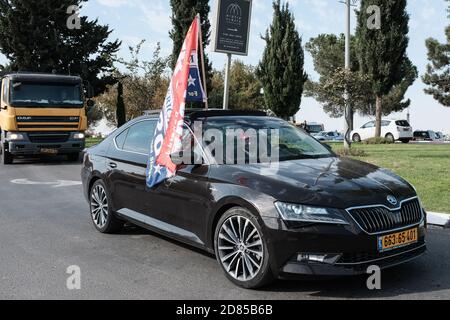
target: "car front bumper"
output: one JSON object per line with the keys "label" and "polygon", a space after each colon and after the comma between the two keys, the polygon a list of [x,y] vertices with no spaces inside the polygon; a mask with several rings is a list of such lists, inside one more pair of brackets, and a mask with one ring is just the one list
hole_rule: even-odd
{"label": "car front bumper", "polygon": [[[426,233],[425,223],[415,226],[419,229],[418,242],[391,251],[379,252],[378,247],[378,237],[393,233],[387,232],[375,235],[366,234],[356,226],[321,225],[315,224],[297,228],[290,228],[280,219],[270,219],[264,219],[266,238],[270,239],[268,244],[272,259],[271,266],[278,278],[289,279],[304,275],[325,276],[345,276],[366,274],[369,266],[378,266],[381,270],[408,262],[426,253],[425,237]],[[302,255],[328,255],[335,258],[327,262],[303,261],[298,257]],[[405,228],[404,231],[415,227],[414,226]]]}

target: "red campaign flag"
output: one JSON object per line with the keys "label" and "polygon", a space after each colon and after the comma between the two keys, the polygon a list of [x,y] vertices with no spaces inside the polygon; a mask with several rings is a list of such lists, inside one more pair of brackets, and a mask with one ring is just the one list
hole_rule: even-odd
{"label": "red campaign flag", "polygon": [[152,144],[150,154],[147,172],[147,186],[152,187],[175,175],[177,167],[172,161],[170,156],[181,149],[181,139],[183,127],[188,83],[192,53],[198,50],[199,30],[200,30],[199,19],[197,16],[194,20],[187,34],[176,64],[164,105],[155,134]]}

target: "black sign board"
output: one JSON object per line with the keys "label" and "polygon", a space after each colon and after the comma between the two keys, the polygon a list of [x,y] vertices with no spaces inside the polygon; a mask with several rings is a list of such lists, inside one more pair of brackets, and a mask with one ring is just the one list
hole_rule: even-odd
{"label": "black sign board", "polygon": [[215,21],[213,35],[213,50],[216,52],[226,53],[240,55],[248,55],[248,49],[250,26],[251,18],[252,0],[217,0],[216,4]]}

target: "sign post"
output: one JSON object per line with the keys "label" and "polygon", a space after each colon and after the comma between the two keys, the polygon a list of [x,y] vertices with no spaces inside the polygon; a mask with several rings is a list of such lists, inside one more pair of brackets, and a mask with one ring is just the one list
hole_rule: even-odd
{"label": "sign post", "polygon": [[216,4],[212,36],[212,43],[213,51],[227,54],[227,62],[225,74],[224,91],[224,99],[223,108],[228,110],[229,100],[229,90],[232,55],[238,55],[247,56],[248,52],[251,18],[252,4],[252,0],[216,0]]}

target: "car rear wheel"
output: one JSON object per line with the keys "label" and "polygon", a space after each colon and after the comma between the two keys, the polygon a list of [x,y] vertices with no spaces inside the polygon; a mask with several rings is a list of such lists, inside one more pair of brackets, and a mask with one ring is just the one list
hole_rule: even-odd
{"label": "car rear wheel", "polygon": [[111,209],[110,203],[110,199],[105,185],[102,180],[97,180],[92,187],[90,193],[90,207],[91,217],[95,227],[99,232],[104,233],[114,233],[118,232],[122,228],[124,223],[117,218]]}
{"label": "car rear wheel", "polygon": [[215,234],[215,250],[217,259],[229,280],[238,286],[249,289],[254,289],[262,287],[271,283],[274,279],[270,266],[270,258],[266,240],[256,217],[247,210],[243,208],[232,208],[222,216],[217,226]]}
{"label": "car rear wheel", "polygon": [[401,140],[402,143],[407,144],[412,140],[409,139],[405,139]]}
{"label": "car rear wheel", "polygon": [[357,142],[357,143],[361,142],[361,136],[358,134],[354,134],[352,138],[353,142]]}
{"label": "car rear wheel", "polygon": [[395,137],[390,133],[388,133],[385,137],[386,139],[393,143],[395,142]]}

